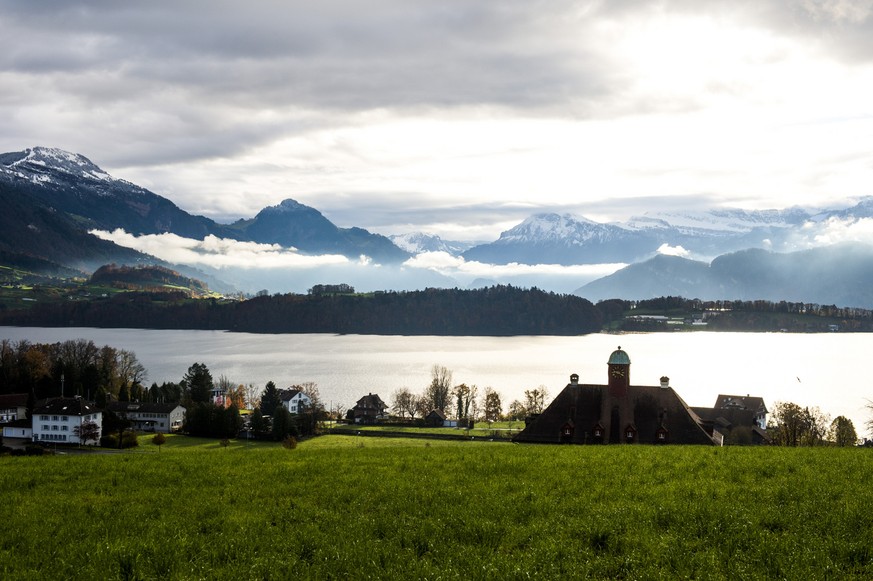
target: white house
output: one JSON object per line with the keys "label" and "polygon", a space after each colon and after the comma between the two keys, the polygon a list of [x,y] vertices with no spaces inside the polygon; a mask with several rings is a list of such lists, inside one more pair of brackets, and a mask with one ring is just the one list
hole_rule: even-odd
{"label": "white house", "polygon": [[15,421],[2,424],[2,432],[3,438],[13,438],[31,440],[32,438],[32,433],[31,422],[22,416],[22,419],[15,420]]}
{"label": "white house", "polygon": [[28,395],[25,393],[9,394],[0,395],[0,423],[3,424],[26,418],[26,412]]}
{"label": "white house", "polygon": [[279,391],[281,405],[287,409],[292,414],[297,414],[302,412],[312,404],[311,399],[304,393],[300,390],[295,388],[290,388]]}
{"label": "white house", "polygon": [[186,408],[176,403],[150,403],[113,401],[107,404],[107,409],[132,422],[132,426],[135,430],[168,433],[181,430],[184,420]]}
{"label": "white house", "polygon": [[35,408],[32,415],[32,441],[80,444],[75,428],[90,421],[96,423],[98,430],[97,440],[90,440],[80,443],[89,444],[87,443],[97,444],[102,433],[102,412],[91,402],[77,398],[55,398],[42,405]]}

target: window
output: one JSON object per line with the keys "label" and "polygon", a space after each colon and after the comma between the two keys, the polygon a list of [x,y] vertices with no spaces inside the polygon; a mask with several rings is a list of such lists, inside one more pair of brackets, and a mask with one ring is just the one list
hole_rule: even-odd
{"label": "window", "polygon": [[68,426],[66,425],[62,425],[61,430],[64,431],[68,431]]}
{"label": "window", "polygon": [[52,425],[51,427],[52,431],[56,431],[58,430],[58,426],[56,425]]}
{"label": "window", "polygon": [[42,428],[43,431],[47,431],[50,430],[50,426],[48,425],[43,425]]}
{"label": "window", "polygon": [[53,416],[52,417],[52,421],[59,421],[59,416],[55,415]]}
{"label": "window", "polygon": [[49,420],[49,416],[45,415],[41,415],[40,418],[41,421],[47,421]]}
{"label": "window", "polygon": [[65,422],[68,421],[68,416],[62,416],[61,420]]}

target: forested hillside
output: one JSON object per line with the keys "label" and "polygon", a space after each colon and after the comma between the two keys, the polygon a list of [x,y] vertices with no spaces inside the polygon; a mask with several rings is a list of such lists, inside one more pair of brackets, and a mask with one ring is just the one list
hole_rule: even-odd
{"label": "forested hillside", "polygon": [[496,286],[479,290],[433,289],[411,292],[386,292],[362,295],[300,295],[288,294],[259,297],[244,301],[186,300],[184,293],[121,293],[103,300],[65,302],[37,305],[27,311],[8,311],[0,313],[0,324],[36,326],[79,326],[178,329],[217,329],[246,332],[437,335],[577,335],[599,331],[605,322],[601,311],[587,300],[571,295],[560,295],[535,289],[528,290],[510,286]]}

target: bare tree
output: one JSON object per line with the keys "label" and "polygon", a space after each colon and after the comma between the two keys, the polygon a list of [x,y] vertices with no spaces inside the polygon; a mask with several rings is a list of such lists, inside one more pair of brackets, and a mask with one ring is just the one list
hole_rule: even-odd
{"label": "bare tree", "polygon": [[257,388],[252,382],[244,386],[244,407],[248,409],[253,409],[258,407],[260,398],[260,388]]}
{"label": "bare tree", "polygon": [[865,426],[871,436],[873,436],[873,401],[868,400],[866,406],[867,411],[871,414],[869,419],[866,421]]}
{"label": "bare tree", "polygon": [[414,419],[417,411],[417,401],[418,397],[414,394],[406,387],[402,387],[395,391],[392,397],[393,404],[391,410],[403,418],[408,414],[410,419]]}
{"label": "bare tree", "polygon": [[545,401],[548,396],[548,391],[546,387],[541,384],[539,387],[532,390],[525,390],[525,408],[527,414],[537,414],[541,413],[545,407]]}
{"label": "bare tree", "polygon": [[425,392],[424,397],[431,409],[439,410],[444,412],[448,408],[450,403],[449,398],[452,381],[452,372],[444,366],[434,364],[431,370],[432,380]]}

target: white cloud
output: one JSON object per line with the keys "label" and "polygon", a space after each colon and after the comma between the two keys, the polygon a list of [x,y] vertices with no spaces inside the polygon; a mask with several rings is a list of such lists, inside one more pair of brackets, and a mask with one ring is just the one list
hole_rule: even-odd
{"label": "white cloud", "polygon": [[406,267],[432,270],[441,274],[457,278],[489,278],[498,280],[515,277],[537,275],[553,277],[558,276],[589,280],[610,274],[626,266],[626,264],[611,264],[577,265],[566,266],[555,264],[540,264],[534,265],[514,263],[499,265],[484,263],[476,261],[466,261],[463,257],[453,256],[445,252],[426,252],[415,256],[404,263]]}
{"label": "white cloud", "polygon": [[349,259],[338,255],[327,255],[311,256],[299,254],[295,249],[284,248],[277,244],[264,244],[224,239],[211,235],[201,240],[189,239],[170,233],[135,236],[119,228],[111,232],[92,230],[91,234],[103,239],[156,257],[175,264],[202,265],[220,269],[230,267],[246,269],[264,268],[271,269],[302,269],[349,263]]}
{"label": "white cloud", "polygon": [[830,245],[845,242],[860,242],[873,244],[873,219],[869,218],[856,219],[852,218],[848,219],[831,218],[819,225],[819,229],[815,235],[814,240],[816,245]]}
{"label": "white cloud", "polygon": [[657,253],[663,255],[683,257],[687,257],[691,254],[689,251],[680,245],[676,246],[671,246],[667,243],[663,243],[657,250]]}

